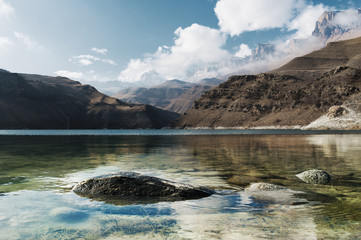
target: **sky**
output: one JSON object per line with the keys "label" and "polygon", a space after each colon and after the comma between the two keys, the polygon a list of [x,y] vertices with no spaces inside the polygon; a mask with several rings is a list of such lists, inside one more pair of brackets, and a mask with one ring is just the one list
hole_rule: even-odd
{"label": "sky", "polygon": [[239,71],[236,59],[241,59],[248,56],[258,43],[284,43],[292,39],[306,39],[310,37],[319,16],[326,10],[339,10],[356,9],[361,7],[357,0],[346,1],[336,0],[323,1],[319,0],[158,0],[0,0],[0,68],[13,72],[30,73],[54,76],[65,76],[81,82],[97,82],[118,81],[124,83],[132,83],[137,82],[145,85],[162,80],[178,79],[188,81],[196,81],[206,77],[215,77]]}

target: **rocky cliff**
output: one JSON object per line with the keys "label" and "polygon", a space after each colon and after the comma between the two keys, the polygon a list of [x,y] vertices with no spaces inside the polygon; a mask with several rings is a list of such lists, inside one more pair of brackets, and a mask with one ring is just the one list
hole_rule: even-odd
{"label": "rocky cliff", "polygon": [[83,85],[78,82],[62,77],[51,77],[35,75],[11,73],[6,71],[0,71],[0,129],[64,129],[69,128],[73,129],[134,128],[160,128],[165,126],[170,122],[178,117],[178,114],[158,109],[148,105],[132,104],[126,103],[98,92],[95,88],[89,85]]}
{"label": "rocky cliff", "polygon": [[194,103],[191,110],[174,122],[174,127],[185,128],[192,127],[256,127],[267,126],[298,127],[307,125],[327,112],[331,106],[340,105],[360,95],[361,83],[361,37],[351,40],[329,43],[327,47],[291,61],[279,69],[267,73],[255,75],[231,76],[229,80],[218,87],[207,92]]}

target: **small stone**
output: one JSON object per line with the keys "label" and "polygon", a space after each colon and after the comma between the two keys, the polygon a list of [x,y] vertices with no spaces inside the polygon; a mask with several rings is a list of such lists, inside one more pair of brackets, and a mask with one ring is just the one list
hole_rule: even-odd
{"label": "small stone", "polygon": [[288,189],[282,186],[277,185],[273,184],[265,183],[260,182],[262,183],[253,183],[248,187],[244,190],[247,191],[270,191],[281,190],[285,190]]}
{"label": "small stone", "polygon": [[307,183],[314,184],[326,184],[330,182],[331,181],[331,177],[326,171],[320,170],[308,170],[296,175],[296,177]]}

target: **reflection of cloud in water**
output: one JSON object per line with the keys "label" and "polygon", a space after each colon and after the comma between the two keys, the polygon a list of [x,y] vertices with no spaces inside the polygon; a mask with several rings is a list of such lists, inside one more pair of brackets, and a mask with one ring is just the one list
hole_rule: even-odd
{"label": "reflection of cloud in water", "polygon": [[316,239],[317,230],[311,215],[309,206],[271,205],[266,206],[255,203],[253,199],[242,193],[238,195],[229,195],[223,196],[215,195],[201,200],[182,202],[172,204],[172,208],[176,211],[175,215],[179,228],[177,235],[189,239],[258,239],[263,238],[268,239],[272,238],[279,239]]}

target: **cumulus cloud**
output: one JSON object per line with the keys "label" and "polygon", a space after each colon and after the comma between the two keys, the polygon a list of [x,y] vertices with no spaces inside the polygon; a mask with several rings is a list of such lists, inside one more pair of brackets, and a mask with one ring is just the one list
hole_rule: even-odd
{"label": "cumulus cloud", "polygon": [[209,70],[220,62],[230,58],[231,56],[226,50],[222,49],[226,42],[227,38],[225,34],[218,30],[197,24],[193,24],[186,28],[178,28],[174,33],[175,35],[174,46],[165,46],[159,47],[155,53],[149,54],[143,59],[131,59],[127,67],[119,74],[119,80],[127,82],[133,82],[140,81],[144,75],[150,72],[157,75],[162,76],[167,79],[183,79],[192,80],[192,78],[198,75],[206,75]]}
{"label": "cumulus cloud", "polygon": [[250,49],[248,45],[244,44],[242,44],[239,46],[239,50],[233,55],[236,57],[238,57],[243,58],[251,55],[252,54],[252,50]]}
{"label": "cumulus cloud", "polygon": [[293,16],[293,11],[301,6],[303,2],[296,0],[244,0],[219,0],[214,10],[219,20],[219,26],[222,31],[231,35],[232,36],[238,35],[246,31],[265,30],[263,29],[279,28],[283,27]]}
{"label": "cumulus cloud", "polygon": [[102,49],[101,49],[94,47],[90,49],[92,50],[91,51],[101,54],[106,55],[108,51],[108,50],[104,48]]}
{"label": "cumulus cloud", "polygon": [[288,30],[296,30],[296,33],[291,37],[294,38],[298,38],[305,39],[311,37],[313,31],[315,27],[315,23],[320,16],[321,16],[324,11],[328,10],[328,8],[321,4],[319,4],[315,6],[311,5],[306,6],[300,13],[300,14],[293,19],[287,26]]}
{"label": "cumulus cloud", "polygon": [[56,74],[58,76],[66,77],[70,79],[81,79],[84,75],[83,73],[76,71],[78,72],[74,72],[66,70],[60,70],[53,73]]}
{"label": "cumulus cloud", "polygon": [[336,14],[336,15],[333,22],[336,25],[338,25],[345,28],[345,27],[349,27],[348,28],[356,26],[361,25],[361,14],[358,13],[358,10],[352,9],[347,9],[349,10],[342,11]]}
{"label": "cumulus cloud", "polygon": [[15,11],[13,7],[10,4],[3,0],[0,0],[0,18],[8,18],[13,15]]}
{"label": "cumulus cloud", "polygon": [[[130,60],[126,68],[120,72],[118,80],[130,83],[142,82],[146,85],[150,82],[164,81],[166,79],[178,79],[188,81],[194,81],[209,77],[221,77],[231,74],[259,73],[271,70],[278,67],[291,59],[322,47],[323,43],[312,36],[316,21],[324,11],[330,8],[322,4],[315,5],[304,0],[218,0],[214,10],[219,22],[219,30],[197,24],[184,28],[178,28],[175,32],[174,43],[170,46],[161,46],[153,53],[147,54],[142,58]],[[272,39],[268,42],[273,46],[272,50],[260,49],[260,57],[254,57],[252,49],[246,44],[241,43],[235,53],[225,50],[225,45],[230,37],[238,36],[247,31],[262,31],[280,27],[282,33],[280,38]],[[346,15],[338,15],[335,21],[340,25],[360,24],[359,17],[355,11],[348,11]]]}
{"label": "cumulus cloud", "polygon": [[45,47],[40,44],[38,44],[35,40],[31,39],[31,37],[25,34],[20,32],[14,31],[14,34],[17,40],[24,44],[24,45],[30,49],[34,49],[45,50]]}
{"label": "cumulus cloud", "polygon": [[69,59],[70,62],[74,62],[79,64],[81,66],[87,66],[91,65],[95,62],[101,62],[106,63],[112,65],[117,65],[113,60],[109,59],[102,58],[96,57],[92,55],[88,54],[84,54],[82,55],[74,56]]}

